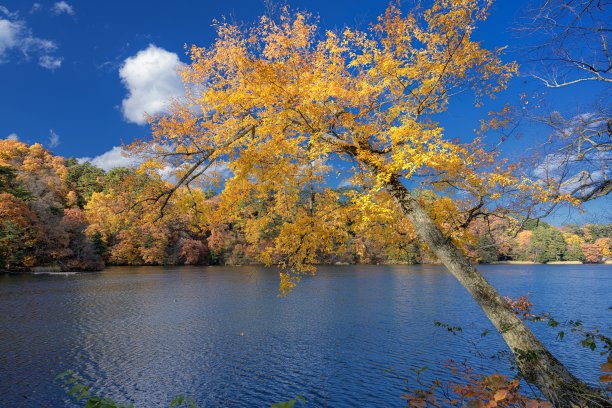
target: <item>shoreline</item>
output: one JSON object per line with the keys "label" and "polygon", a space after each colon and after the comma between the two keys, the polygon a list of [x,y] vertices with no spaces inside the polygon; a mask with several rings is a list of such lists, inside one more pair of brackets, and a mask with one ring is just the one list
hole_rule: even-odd
{"label": "shoreline", "polygon": [[[263,266],[263,264],[255,264],[227,265],[109,265],[102,269],[98,270],[64,270],[56,268],[49,268],[39,267],[32,270],[24,270],[18,271],[12,270],[0,270],[0,274],[19,275],[46,275],[65,276],[83,273],[91,273],[102,272],[110,268],[117,267],[128,267],[132,268],[149,267],[170,268],[179,267],[216,267],[214,266],[228,267]],[[596,263],[587,263],[580,261],[554,261],[546,263],[539,263],[532,261],[497,261],[489,263],[475,263],[474,266],[491,265],[587,265],[612,265],[612,260],[605,260],[607,261]],[[363,264],[338,262],[333,264],[320,264],[316,267],[336,266],[340,267],[364,265],[369,266],[444,266],[440,263],[412,263],[414,264],[405,263]]]}

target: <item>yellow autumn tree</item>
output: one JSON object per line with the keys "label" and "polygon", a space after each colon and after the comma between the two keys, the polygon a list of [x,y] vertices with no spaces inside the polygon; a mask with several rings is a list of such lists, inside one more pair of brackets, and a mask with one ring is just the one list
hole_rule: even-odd
{"label": "yellow autumn tree", "polygon": [[612,238],[604,237],[605,238],[600,238],[596,240],[594,244],[598,247],[604,257],[608,258],[612,257]]}
{"label": "yellow autumn tree", "polygon": [[[142,168],[153,170],[175,168],[176,185],[153,196],[163,205],[178,187],[218,182],[210,171],[227,167],[233,175],[222,184],[218,216],[240,218],[251,240],[272,239],[262,256],[265,262],[282,266],[281,291],[291,290],[299,273],[311,273],[322,256],[341,247],[348,237],[342,225],[345,211],[357,211],[365,222],[402,213],[416,235],[473,296],[516,356],[522,375],[559,406],[581,405],[602,398],[598,391],[588,388],[552,356],[461,252],[462,228],[501,197],[527,193],[546,201],[549,194],[530,181],[513,176],[513,168],[488,151],[478,138],[464,145],[446,136],[435,116],[446,109],[453,94],[470,90],[476,102],[505,88],[518,66],[502,61],[498,51],[487,50],[471,37],[478,23],[486,18],[490,1],[468,0],[435,0],[429,9],[420,8],[406,15],[394,4],[367,30],[320,31],[312,15],[285,9],[278,18],[262,17],[252,28],[217,22],[217,39],[208,47],[190,47],[191,62],[182,72],[187,94],[183,100],[175,101],[170,112],[151,120],[152,139],[132,144],[131,151],[151,157]],[[332,171],[349,171],[357,188],[344,206],[338,204],[338,193],[329,188],[327,181]],[[427,186],[440,200],[417,191]]]}
{"label": "yellow autumn tree", "polygon": [[158,176],[137,175],[134,171],[125,169],[122,176],[115,182],[110,182],[104,191],[94,192],[85,207],[85,215],[89,224],[87,233],[91,236],[96,235],[108,249],[108,259],[110,263],[131,265],[180,263],[182,257],[190,263],[198,263],[206,249],[201,240],[194,239],[194,237],[205,237],[205,229],[209,222],[207,217],[210,212],[204,209],[209,206],[203,191],[179,188],[165,206],[165,217],[160,219],[160,204],[149,200],[152,194],[170,185]]}

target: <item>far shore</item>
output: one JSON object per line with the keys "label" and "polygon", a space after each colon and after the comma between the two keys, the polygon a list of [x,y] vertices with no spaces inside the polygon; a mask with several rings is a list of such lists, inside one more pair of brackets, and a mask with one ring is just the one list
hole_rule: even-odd
{"label": "far shore", "polygon": [[[540,263],[532,261],[498,261],[490,263],[494,265],[496,264],[515,265],[582,265],[586,263],[579,261],[552,261],[545,263]],[[608,260],[603,262],[597,263],[588,263],[589,265],[606,264],[612,264],[612,260]]]}
{"label": "far shore", "polygon": [[[36,267],[30,270],[10,270],[0,269],[0,274],[18,274],[49,275],[71,275],[77,273],[84,273],[99,272],[116,266],[127,267],[182,267],[182,266],[197,267],[224,266],[229,267],[252,266],[264,266],[261,264],[248,264],[226,265],[113,265],[111,264],[100,270],[65,270],[58,266]],[[532,261],[515,261],[510,260],[506,261],[497,261],[489,263],[479,263],[473,265],[612,265],[612,260],[608,260],[598,263],[585,263],[581,261],[553,261],[545,263],[540,263]],[[362,265],[397,266],[401,265],[442,266],[442,263],[392,263],[370,264],[354,264],[343,262],[337,262],[333,264],[321,264],[317,266],[341,266]]]}

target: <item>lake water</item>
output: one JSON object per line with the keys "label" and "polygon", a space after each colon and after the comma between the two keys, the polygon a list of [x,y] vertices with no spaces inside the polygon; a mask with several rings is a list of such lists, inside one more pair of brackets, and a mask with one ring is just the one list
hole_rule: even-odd
{"label": "lake water", "polygon": [[[112,268],[100,273],[65,275],[0,275],[0,407],[44,407],[75,406],[53,377],[67,369],[75,370],[92,385],[92,391],[143,407],[165,406],[175,396],[183,393],[194,398],[201,407],[261,407],[302,394],[310,407],[403,407],[401,395],[411,383],[411,370],[428,365],[427,377],[449,378],[440,365],[449,359],[468,360],[476,369],[505,371],[506,363],[491,357],[506,349],[499,335],[493,332],[482,339],[480,332],[493,328],[464,289],[440,266],[341,266],[321,268],[317,276],[305,278],[288,298],[278,298],[278,277],[274,270],[257,267]],[[529,292],[538,311],[550,311],[557,320],[581,319],[589,326],[597,325],[609,336],[612,323],[612,266],[598,265],[589,266],[498,265],[481,267],[487,279],[505,295],[515,297]],[[555,340],[556,332],[540,324],[533,328],[559,359],[584,380],[595,382],[603,357],[577,345],[577,339],[570,336],[563,341]],[[456,336],[433,324],[435,320],[463,327],[464,332]]]}

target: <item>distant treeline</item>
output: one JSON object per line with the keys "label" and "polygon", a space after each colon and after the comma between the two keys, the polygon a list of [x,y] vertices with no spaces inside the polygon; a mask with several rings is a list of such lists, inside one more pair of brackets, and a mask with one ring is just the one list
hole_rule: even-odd
{"label": "distant treeline", "polygon": [[[213,190],[205,191],[198,188],[178,188],[168,200],[160,194],[173,187],[157,175],[126,168],[117,168],[106,172],[89,163],[55,156],[38,144],[28,145],[12,140],[0,140],[0,269],[12,271],[27,271],[39,267],[56,267],[66,270],[100,270],[106,265],[252,264],[262,262],[277,231],[273,220],[266,220],[267,226],[255,232],[252,226],[265,207],[255,199],[245,200],[244,209],[229,221],[218,216],[220,201]],[[612,225],[595,225],[552,227],[544,223],[531,223],[517,233],[514,220],[498,221],[492,227],[477,219],[462,236],[464,249],[474,261],[483,262],[514,260],[539,262],[564,261],[601,262],[612,256]],[[342,215],[337,225],[345,239],[326,255],[320,256],[319,263],[426,263],[435,261],[426,247],[415,241],[409,225],[401,219],[392,217],[370,220],[366,228],[358,215],[347,210],[341,191],[338,195],[338,207]],[[241,223],[240,216],[250,217],[250,224]]]}

